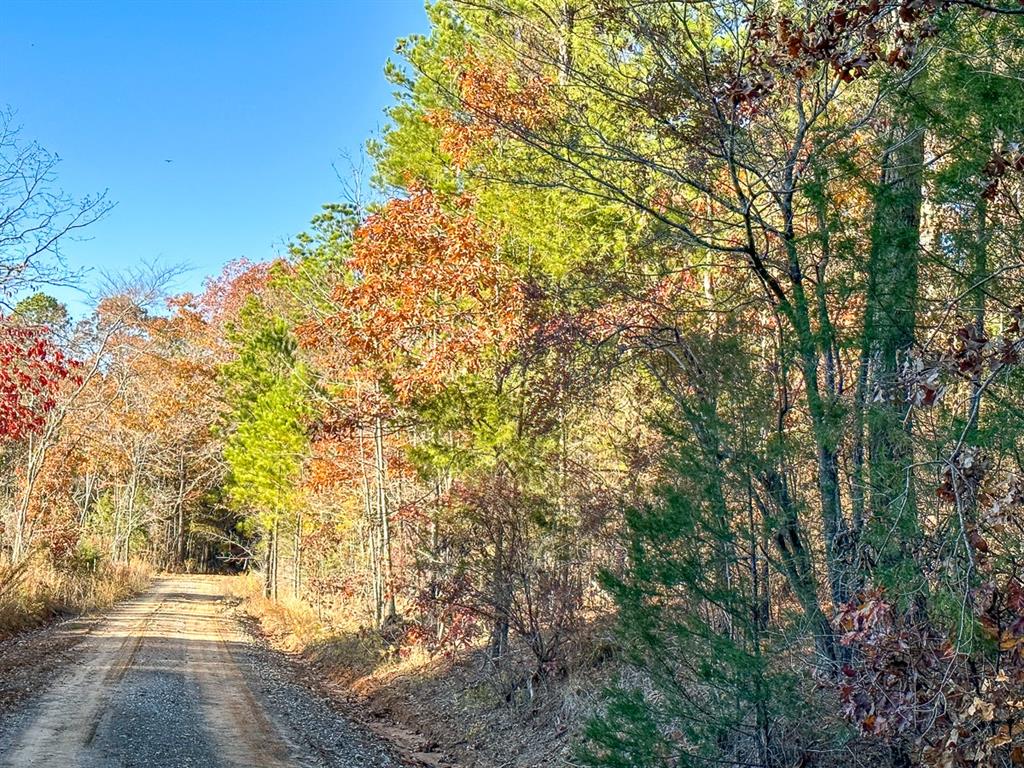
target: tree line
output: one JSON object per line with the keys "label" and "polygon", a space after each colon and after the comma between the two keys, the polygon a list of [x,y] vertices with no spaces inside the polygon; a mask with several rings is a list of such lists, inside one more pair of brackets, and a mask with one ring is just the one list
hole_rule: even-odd
{"label": "tree line", "polygon": [[[1,326],[0,421],[4,466],[2,545],[13,563],[37,551],[56,561],[145,556],[166,567],[201,569],[231,562],[260,572],[269,598],[293,597],[358,616],[394,644],[448,654],[481,647],[496,666],[515,653],[532,659],[522,683],[535,696],[593,656],[594,626],[616,625],[617,678],[580,737],[579,760],[597,766],[873,764],[947,766],[1024,764],[1024,640],[1022,407],[1024,42],[1019,9],[966,0],[874,0],[806,3],[444,0],[429,6],[430,34],[401,40],[387,72],[397,91],[384,132],[368,145],[373,179],[343,202],[326,205],[280,257],[260,263],[233,262],[202,291],[157,302],[167,275],[141,272],[112,286],[92,316],[72,327],[58,304],[39,294],[12,305]],[[12,296],[56,236],[104,212],[103,201],[42,201],[43,229],[33,229],[7,182],[0,182],[0,285]],[[2,144],[4,166],[18,162],[17,144]]]}

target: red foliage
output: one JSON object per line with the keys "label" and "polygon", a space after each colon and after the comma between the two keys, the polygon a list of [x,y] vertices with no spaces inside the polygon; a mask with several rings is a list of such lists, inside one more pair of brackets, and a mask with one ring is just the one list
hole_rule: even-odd
{"label": "red foliage", "polygon": [[1024,706],[1018,694],[1024,679],[1024,588],[1018,578],[990,578],[970,595],[968,602],[982,634],[991,641],[991,648],[973,653],[968,646],[957,647],[917,611],[899,612],[877,588],[842,609],[838,618],[842,643],[853,650],[852,661],[844,666],[839,691],[844,713],[863,734],[913,744],[924,765],[951,768],[955,766],[1024,764],[1024,730],[1020,726]]}
{"label": "red foliage", "polygon": [[986,184],[981,196],[987,200],[994,200],[998,193],[1001,181],[1012,174],[1019,177],[1024,171],[1024,152],[1020,151],[1019,147],[1015,147],[995,151],[983,169],[982,174]]}
{"label": "red foliage", "polygon": [[270,279],[272,270],[278,262],[273,261],[254,263],[245,258],[240,258],[229,262],[218,277],[206,279],[203,293],[197,297],[186,296],[179,299],[178,304],[182,305],[192,303],[200,314],[209,322],[218,327],[236,318],[242,306],[250,296],[259,295],[264,292]]}
{"label": "red foliage", "polygon": [[875,402],[903,398],[916,407],[930,407],[943,399],[950,383],[971,377],[978,378],[1003,371],[1019,364],[1024,353],[1024,307],[1018,305],[1010,309],[1004,321],[1003,331],[998,337],[989,338],[979,330],[974,322],[965,322],[953,330],[942,349],[929,355],[912,350],[903,357],[899,377],[887,388],[880,388],[872,394]]}
{"label": "red foliage", "polygon": [[[932,37],[939,31],[935,19],[947,6],[946,2],[933,0],[865,0],[861,2],[839,2],[826,13],[807,22],[804,13],[791,18],[783,15],[769,15],[751,19],[752,35],[758,46],[755,67],[765,71],[800,78],[822,65],[829,67],[842,81],[849,82],[864,75],[875,65],[904,70],[909,68],[921,41]],[[771,90],[775,78],[766,73],[764,82],[736,92],[734,103],[742,104]]]}
{"label": "red foliage", "polygon": [[890,737],[904,732],[936,715],[931,711],[937,703],[929,686],[921,683],[941,678],[943,668],[948,667],[955,654],[947,641],[934,636],[894,610],[879,590],[874,590],[843,608],[838,617],[842,645],[857,649],[857,663],[844,666],[840,692],[844,714],[866,734]]}
{"label": "red foliage", "polygon": [[410,625],[404,640],[407,644],[424,647],[429,651],[451,655],[471,647],[478,638],[482,627],[482,617],[474,605],[476,592],[469,577],[463,573],[444,579],[437,579],[417,594],[414,604],[419,614],[426,617],[425,621]]}
{"label": "red foliage", "polygon": [[0,440],[18,440],[42,428],[47,414],[55,407],[57,392],[64,381],[74,378],[78,363],[68,358],[49,338],[45,328],[13,324],[0,318]]}

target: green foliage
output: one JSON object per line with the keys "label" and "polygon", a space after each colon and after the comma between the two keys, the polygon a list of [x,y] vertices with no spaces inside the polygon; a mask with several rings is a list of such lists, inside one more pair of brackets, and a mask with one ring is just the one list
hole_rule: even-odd
{"label": "green foliage", "polygon": [[308,400],[310,388],[307,373],[295,357],[296,345],[288,322],[268,313],[256,297],[251,297],[242,308],[237,324],[229,330],[228,337],[235,347],[235,358],[221,368],[221,377],[229,410],[229,431],[224,452],[230,471],[227,483],[228,498],[239,509],[251,513],[246,527],[267,530],[281,517],[295,508],[299,481],[307,447],[306,425],[312,413]]}
{"label": "green foliage", "polygon": [[295,486],[300,477],[307,444],[304,422],[308,410],[304,400],[306,386],[301,373],[297,373],[276,382],[258,396],[227,442],[224,452],[230,471],[228,491],[231,501],[243,508],[254,510],[256,523],[268,529],[278,517],[294,509],[297,499]]}
{"label": "green foliage", "polygon": [[427,10],[431,25],[431,35],[410,37],[399,42],[397,50],[408,64],[408,68],[390,61],[385,72],[396,87],[396,104],[387,110],[389,122],[381,141],[369,143],[369,151],[375,162],[375,181],[379,186],[404,188],[413,180],[439,192],[450,192],[457,189],[458,183],[449,162],[439,148],[440,130],[424,119],[431,111],[444,107],[448,102],[445,92],[450,93],[455,86],[451,62],[461,57],[474,37],[448,1],[430,5]]}
{"label": "green foliage", "polygon": [[497,391],[492,383],[480,377],[465,376],[435,396],[423,400],[418,404],[417,412],[423,424],[429,428],[429,438],[411,448],[411,457],[427,474],[439,470],[456,473],[492,469],[498,461],[523,473],[539,463],[544,444],[550,437],[524,434],[520,420],[523,408],[522,391],[510,386]]}
{"label": "green foliage", "polygon": [[285,306],[284,314],[291,326],[306,322],[316,311],[329,311],[331,304],[330,290],[335,276],[347,272],[347,263],[351,256],[354,232],[359,222],[360,212],[349,204],[324,204],[320,213],[312,218],[308,231],[298,234],[289,246],[289,267],[280,269],[271,275],[271,288]]}
{"label": "green foliage", "polygon": [[37,292],[19,301],[15,306],[13,312],[14,317],[28,324],[46,326],[55,332],[65,331],[71,320],[66,306],[53,297],[41,292]]}
{"label": "green foliage", "polygon": [[624,690],[620,688],[605,691],[606,707],[602,717],[589,722],[584,731],[584,738],[587,745],[581,756],[584,764],[606,768],[638,768],[642,766],[681,765],[672,758],[672,747],[662,730],[649,701],[640,690]]}
{"label": "green foliage", "polygon": [[662,487],[655,501],[627,512],[624,542],[630,560],[623,575],[604,574],[604,584],[616,602],[620,639],[630,671],[611,692],[604,711],[587,725],[583,762],[605,768],[701,765],[724,755],[741,763],[757,763],[761,756],[748,750],[769,748],[770,724],[794,712],[793,679],[772,664],[773,647],[766,631],[763,598],[744,552],[756,540],[757,532],[736,525],[724,513],[712,490],[716,477],[699,456],[685,450],[672,463],[677,476]]}

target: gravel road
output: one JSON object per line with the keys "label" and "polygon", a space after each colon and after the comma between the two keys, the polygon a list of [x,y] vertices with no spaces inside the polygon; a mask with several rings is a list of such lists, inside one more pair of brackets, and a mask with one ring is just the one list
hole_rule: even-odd
{"label": "gravel road", "polygon": [[159,579],[146,594],[123,604],[102,619],[86,625],[72,623],[66,644],[49,640],[47,654],[60,647],[61,660],[34,678],[24,663],[7,665],[12,674],[25,674],[23,700],[0,718],[0,768],[54,767],[85,768],[145,766],[151,768],[281,768],[291,766],[358,768],[390,768],[396,765],[383,745],[350,724],[290,674],[285,661],[255,644],[243,630],[224,595],[224,581],[218,577],[174,576]]}

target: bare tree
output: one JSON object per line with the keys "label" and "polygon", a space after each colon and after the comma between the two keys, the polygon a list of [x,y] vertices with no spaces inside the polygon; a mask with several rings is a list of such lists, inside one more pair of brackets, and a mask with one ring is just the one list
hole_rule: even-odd
{"label": "bare tree", "polygon": [[35,142],[26,142],[21,138],[20,128],[14,121],[13,110],[0,108],[0,308],[7,309],[10,298],[29,285],[60,282],[63,273],[59,246],[64,241],[105,216],[113,207],[105,192],[77,199],[56,186],[56,168],[61,159]]}

